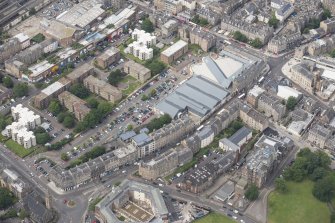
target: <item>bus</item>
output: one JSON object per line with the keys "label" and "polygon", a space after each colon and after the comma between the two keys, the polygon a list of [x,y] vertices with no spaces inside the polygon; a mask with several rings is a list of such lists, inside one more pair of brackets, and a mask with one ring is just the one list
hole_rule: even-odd
{"label": "bus", "polygon": [[226,40],[224,40],[224,44],[225,43],[229,45],[231,45],[231,42],[230,42]]}
{"label": "bus", "polygon": [[238,99],[243,99],[245,97],[245,93],[244,93],[240,95],[239,94]]}
{"label": "bus", "polygon": [[198,131],[203,130],[201,129],[205,126],[202,125],[198,127],[197,130]]}
{"label": "bus", "polygon": [[261,84],[264,80],[264,76],[263,76],[258,80],[258,84]]}

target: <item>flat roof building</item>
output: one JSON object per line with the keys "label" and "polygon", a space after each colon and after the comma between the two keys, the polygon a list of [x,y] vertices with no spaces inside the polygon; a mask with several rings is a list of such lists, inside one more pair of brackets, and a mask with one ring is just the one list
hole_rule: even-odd
{"label": "flat roof building", "polygon": [[33,146],[36,146],[36,138],[34,134],[31,130],[35,129],[37,126],[41,124],[41,118],[39,115],[35,115],[34,112],[25,107],[24,108],[22,104],[15,105],[17,106],[11,108],[11,113],[14,120],[14,122],[7,126],[6,127],[2,134],[8,137],[10,137],[25,148],[29,148]]}
{"label": "flat roof building", "polygon": [[145,30],[139,30],[135,28],[133,32],[131,33],[133,41],[135,42],[130,43],[126,49],[125,50],[126,53],[129,53],[133,55],[141,60],[147,60],[152,58],[153,56],[153,51],[152,47],[156,45],[156,36],[153,35],[144,31]]}
{"label": "flat roof building", "polygon": [[59,94],[67,89],[68,89],[71,84],[71,81],[64,77],[62,78],[50,85],[44,89],[37,95],[34,98],[34,106],[40,109],[43,109],[47,107],[52,98],[54,98],[58,96],[58,94]]}
{"label": "flat roof building", "polygon": [[161,53],[161,59],[164,63],[169,64],[170,64],[186,53],[188,50],[188,43],[182,40],[180,40],[178,41],[168,48]]}
{"label": "flat roof building", "polygon": [[43,79],[49,75],[50,75],[52,71],[50,70],[56,65],[50,63],[46,60],[43,61],[28,68],[28,69],[30,72],[30,74],[22,74],[22,78],[32,82],[37,82]]}
{"label": "flat roof building", "polygon": [[102,17],[105,11],[102,8],[102,4],[99,4],[99,1],[83,1],[78,4],[74,5],[73,7],[57,16],[57,20],[70,25],[75,26],[82,28],[87,28],[91,23],[95,21],[100,17]]}
{"label": "flat roof building", "polygon": [[142,65],[131,60],[128,60],[124,65],[124,72],[129,75],[133,77],[142,83],[146,82],[151,76],[151,71],[147,68]]}
{"label": "flat roof building", "polygon": [[97,65],[103,69],[105,69],[111,65],[112,64],[120,60],[120,53],[119,49],[115,47],[112,47],[106,50],[106,51],[96,58],[96,61]]}
{"label": "flat roof building", "polygon": [[58,95],[58,98],[62,105],[66,107],[70,112],[74,113],[75,116],[77,120],[82,121],[86,115],[90,112],[90,109],[86,106],[86,102],[83,100],[74,95],[67,91],[65,91]]}
{"label": "flat roof building", "polygon": [[96,94],[100,96],[105,99],[114,103],[118,101],[122,98],[122,93],[115,87],[91,75],[84,79],[84,81],[83,81],[86,88],[88,88],[91,92]]}
{"label": "flat roof building", "polygon": [[293,88],[288,86],[278,85],[278,89],[277,96],[281,98],[286,100],[290,97],[294,97],[298,100],[302,97],[302,93],[298,91]]}
{"label": "flat roof building", "polygon": [[84,79],[90,75],[94,73],[94,67],[88,63],[84,63],[84,64],[74,70],[69,74],[65,77],[70,80],[72,84],[77,83],[83,82]]}
{"label": "flat roof building", "polygon": [[205,78],[201,76],[193,76],[176,89],[176,90],[161,101],[155,106],[156,110],[161,113],[165,113],[169,114],[172,118],[176,118],[178,114],[187,111],[193,114],[198,117],[202,118],[208,114],[213,109],[218,105],[224,103],[226,98],[229,94],[223,87],[210,81]]}

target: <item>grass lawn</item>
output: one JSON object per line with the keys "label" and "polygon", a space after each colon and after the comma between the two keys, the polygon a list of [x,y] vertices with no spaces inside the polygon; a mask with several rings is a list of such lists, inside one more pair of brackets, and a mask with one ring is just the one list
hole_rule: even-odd
{"label": "grass lawn", "polygon": [[125,83],[137,81],[135,78],[129,75],[125,76],[121,81],[123,83]]}
{"label": "grass lawn", "polygon": [[189,44],[188,49],[189,47],[189,49],[192,53],[193,54],[198,55],[199,53],[199,55],[203,53],[203,51],[199,45],[197,44]]}
{"label": "grass lawn", "polygon": [[136,82],[131,83],[129,84],[127,89],[122,90],[123,95],[126,95],[127,96],[133,92],[139,87],[141,86],[141,83],[136,81]]}
{"label": "grass lawn", "polygon": [[1,134],[0,135],[0,142],[4,142],[8,140],[9,139]]}
{"label": "grass lawn", "polygon": [[33,152],[34,150],[34,148],[33,147],[28,149],[26,149],[22,146],[20,145],[16,142],[11,139],[10,139],[6,141],[5,144],[9,150],[10,150],[20,157],[23,158],[27,156]]}
{"label": "grass lawn", "polygon": [[288,190],[287,194],[282,194],[276,191],[272,192],[269,197],[268,204],[268,223],[323,223],[330,223],[330,211],[326,203],[321,202],[316,199],[312,194],[313,182],[309,181],[305,181],[301,183],[287,182]]}
{"label": "grass lawn", "polygon": [[236,222],[223,215],[213,212],[204,217],[197,220],[193,221],[193,223],[234,223]]}
{"label": "grass lawn", "polygon": [[138,63],[143,64],[146,62],[144,61],[143,61],[131,54],[125,53],[125,48],[122,44],[117,48],[119,49],[122,56],[126,58],[130,59]]}

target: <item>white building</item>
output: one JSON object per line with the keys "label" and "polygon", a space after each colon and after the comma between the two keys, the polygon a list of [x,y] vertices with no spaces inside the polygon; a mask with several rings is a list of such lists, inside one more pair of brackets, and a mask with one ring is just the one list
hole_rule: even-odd
{"label": "white building", "polygon": [[282,0],[271,0],[271,8],[276,9],[280,9],[286,2]]}
{"label": "white building", "polygon": [[22,106],[22,104],[18,104],[16,107],[12,107],[11,110],[12,116],[14,120],[14,122],[10,125],[8,125],[2,133],[4,135],[8,137],[10,137],[15,141],[26,148],[29,148],[36,145],[36,139],[32,131],[29,130],[35,129],[38,125],[42,124],[41,123],[41,119],[39,115],[35,115],[33,111],[31,111],[27,108]]}
{"label": "white building", "polygon": [[301,98],[302,94],[302,93],[288,86],[286,86],[278,85],[278,89],[277,96],[283,99],[287,100],[290,96],[294,97],[299,100]]}
{"label": "white building", "polygon": [[204,127],[198,134],[198,135],[201,141],[201,148],[203,148],[209,145],[214,139],[214,131],[208,126]]}
{"label": "white building", "polygon": [[132,33],[132,39],[135,40],[133,43],[129,44],[127,48],[125,50],[126,53],[129,53],[142,60],[147,60],[152,58],[153,56],[153,50],[151,47],[156,45],[156,36],[152,35],[149,33],[147,33],[143,30],[134,29]]}
{"label": "white building", "polygon": [[29,37],[25,34],[24,33],[20,33],[16,35],[15,34],[14,38],[17,38],[19,41],[21,45],[21,48],[22,50],[30,46],[30,41]]}
{"label": "white building", "polygon": [[288,3],[287,3],[283,5],[280,9],[276,10],[275,15],[277,19],[281,22],[283,22],[294,12],[294,8],[292,4]]}

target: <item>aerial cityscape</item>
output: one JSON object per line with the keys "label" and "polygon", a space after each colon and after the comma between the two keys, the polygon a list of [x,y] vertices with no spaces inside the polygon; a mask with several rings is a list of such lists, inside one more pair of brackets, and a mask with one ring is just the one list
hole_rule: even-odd
{"label": "aerial cityscape", "polygon": [[124,222],[145,223],[335,223],[335,0],[13,0],[0,0],[0,223],[120,223]]}

